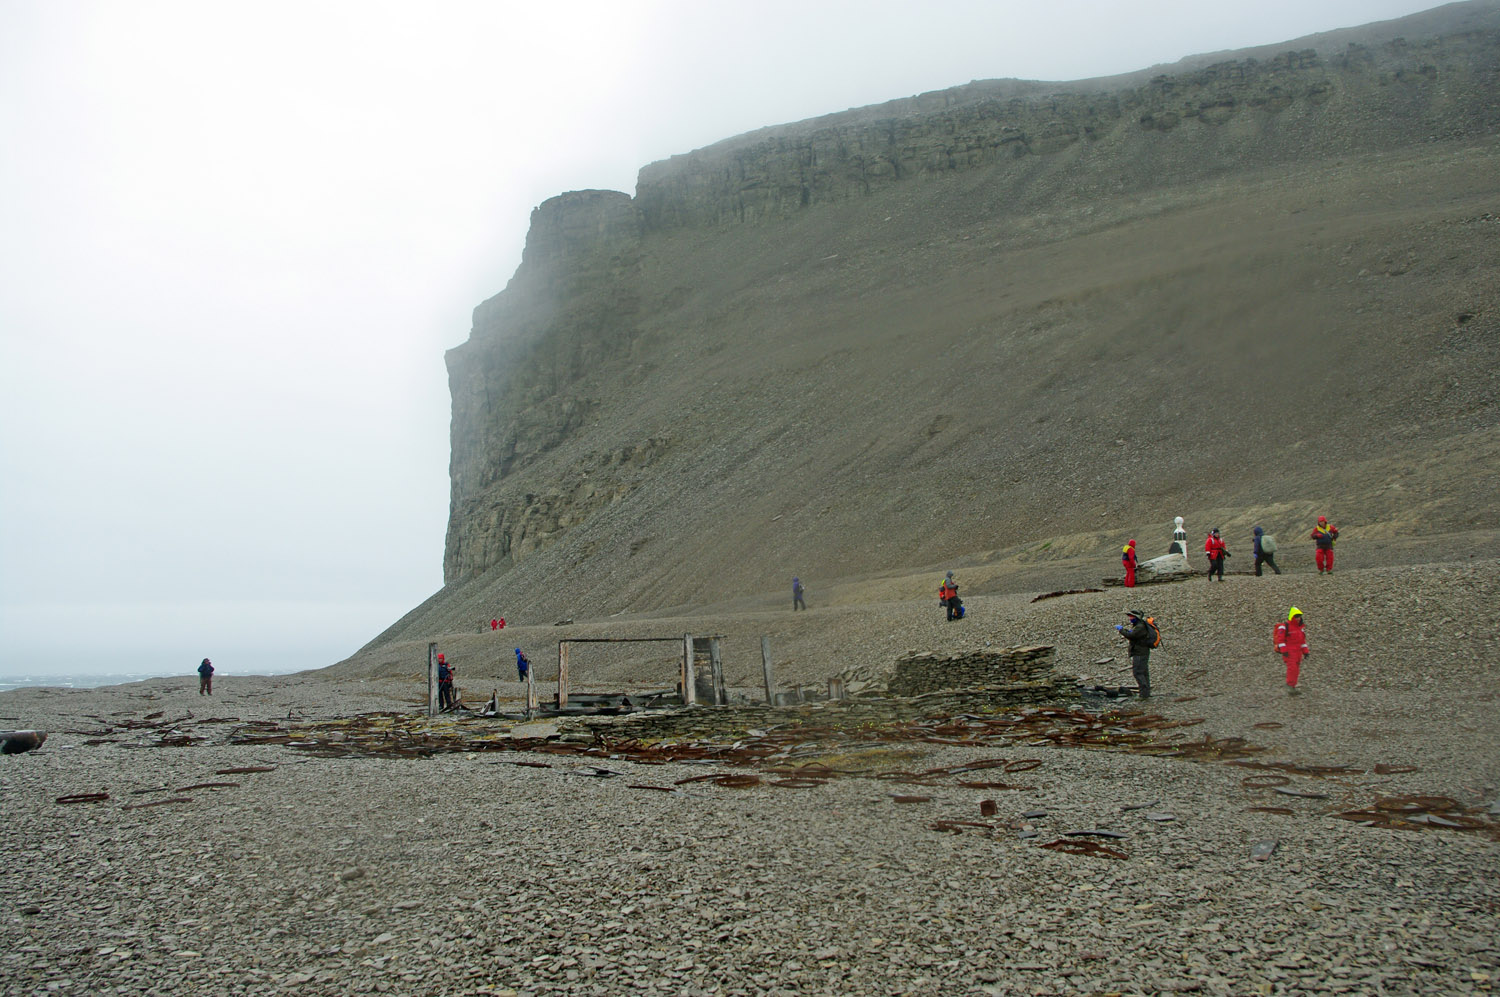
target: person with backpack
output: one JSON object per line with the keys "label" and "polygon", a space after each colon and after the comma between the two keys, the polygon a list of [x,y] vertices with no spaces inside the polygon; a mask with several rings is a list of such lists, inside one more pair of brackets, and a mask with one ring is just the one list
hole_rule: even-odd
{"label": "person with backpack", "polygon": [[1319,574],[1329,573],[1333,572],[1334,554],[1334,547],[1339,535],[1338,527],[1330,524],[1325,516],[1320,515],[1315,528],[1310,535],[1316,546],[1315,559]]}
{"label": "person with backpack", "polygon": [[530,664],[529,660],[519,647],[515,648],[516,661],[516,665],[518,672],[518,681],[525,682],[530,668]]}
{"label": "person with backpack", "polygon": [[1223,581],[1224,561],[1229,555],[1226,544],[1221,538],[1219,528],[1213,528],[1205,541],[1204,549],[1209,561],[1208,581],[1212,582],[1216,573],[1222,584]]}
{"label": "person with backpack", "polygon": [[1132,538],[1123,549],[1121,558],[1124,571],[1124,587],[1136,587],[1136,568],[1137,564],[1136,541]]}
{"label": "person with backpack", "polygon": [[1294,606],[1289,609],[1287,621],[1277,624],[1273,632],[1273,639],[1276,651],[1282,656],[1286,666],[1286,684],[1290,695],[1298,695],[1299,691],[1297,687],[1300,675],[1300,661],[1310,654],[1305,633],[1301,610]]}
{"label": "person with backpack", "polygon": [[212,676],[215,669],[210,659],[204,657],[197,670],[200,676],[200,695],[212,695]]}
{"label": "person with backpack", "polygon": [[958,588],[952,571],[948,571],[939,588],[940,603],[946,610],[946,620],[951,621],[957,619],[961,619],[963,615],[962,604],[958,596]]}
{"label": "person with backpack", "polygon": [[1282,574],[1274,561],[1274,555],[1276,551],[1276,543],[1273,536],[1264,532],[1263,527],[1257,526],[1253,529],[1254,537],[1253,545],[1254,553],[1254,572],[1257,577],[1262,576],[1262,564],[1269,565],[1275,574]]}
{"label": "person with backpack", "polygon": [[453,686],[454,676],[453,670],[446,661],[445,654],[440,653],[437,658],[438,664],[438,677],[439,709],[445,711],[451,709],[454,703],[454,690]]}
{"label": "person with backpack", "polygon": [[1149,657],[1151,649],[1160,644],[1160,633],[1154,622],[1137,610],[1128,610],[1127,615],[1128,625],[1115,624],[1115,628],[1128,643],[1128,650],[1133,676],[1137,684],[1140,698],[1145,699],[1150,698]]}

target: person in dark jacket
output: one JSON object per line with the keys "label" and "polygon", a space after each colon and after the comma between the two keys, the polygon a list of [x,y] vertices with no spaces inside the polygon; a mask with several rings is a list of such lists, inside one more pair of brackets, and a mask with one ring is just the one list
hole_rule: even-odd
{"label": "person in dark jacket", "polygon": [[1129,610],[1127,614],[1127,625],[1116,625],[1115,629],[1129,642],[1128,653],[1130,658],[1133,676],[1137,683],[1140,699],[1150,698],[1149,658],[1153,637],[1152,628],[1146,623],[1144,614],[1137,610]]}
{"label": "person in dark jacket", "polygon": [[792,581],[792,591],[794,603],[794,612],[800,609],[805,611],[807,608],[804,597],[804,588],[798,577],[794,577]]}
{"label": "person in dark jacket", "polygon": [[204,658],[197,669],[200,676],[200,695],[212,695],[212,676],[215,669],[210,659]]}
{"label": "person in dark jacket", "polygon": [[519,647],[515,648],[516,661],[516,665],[518,672],[518,681],[525,682],[529,673],[530,665],[529,660]]}
{"label": "person in dark jacket", "polygon": [[1257,526],[1253,530],[1254,538],[1253,542],[1254,556],[1254,572],[1256,576],[1262,576],[1262,565],[1268,565],[1277,576],[1281,573],[1274,560],[1274,556],[1276,547],[1274,537],[1264,533],[1263,527]]}
{"label": "person in dark jacket", "polygon": [[445,654],[438,654],[438,680],[439,706],[441,710],[449,710],[453,705],[454,698],[453,691],[453,671],[446,661]]}

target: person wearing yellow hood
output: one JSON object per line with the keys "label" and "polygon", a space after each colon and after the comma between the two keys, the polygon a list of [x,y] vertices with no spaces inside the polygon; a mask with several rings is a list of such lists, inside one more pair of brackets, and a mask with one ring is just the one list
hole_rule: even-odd
{"label": "person wearing yellow hood", "polygon": [[1301,610],[1294,606],[1289,611],[1287,620],[1276,625],[1273,635],[1276,651],[1281,654],[1286,666],[1286,682],[1289,694],[1295,695],[1299,694],[1297,687],[1300,675],[1300,661],[1310,654],[1307,642]]}

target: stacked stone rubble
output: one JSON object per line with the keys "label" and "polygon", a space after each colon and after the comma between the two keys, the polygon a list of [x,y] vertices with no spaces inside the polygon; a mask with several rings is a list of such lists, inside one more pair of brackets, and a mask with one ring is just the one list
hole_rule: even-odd
{"label": "stacked stone rubble", "polygon": [[1056,689],[1052,671],[1055,660],[1055,647],[1042,645],[1024,647],[976,650],[950,654],[910,651],[898,658],[884,676],[862,674],[859,691],[863,694],[883,693],[893,696],[907,697],[945,690],[996,690],[1014,687],[1044,686],[1050,691]]}

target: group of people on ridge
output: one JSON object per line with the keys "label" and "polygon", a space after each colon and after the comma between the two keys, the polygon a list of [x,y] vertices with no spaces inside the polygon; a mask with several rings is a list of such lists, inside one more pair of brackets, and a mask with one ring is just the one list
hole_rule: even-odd
{"label": "group of people on ridge", "polygon": [[[1320,574],[1331,573],[1333,569],[1334,547],[1339,535],[1338,526],[1331,525],[1325,516],[1318,516],[1317,525],[1309,536],[1315,545],[1315,561]],[[1253,530],[1254,575],[1262,576],[1264,567],[1269,567],[1277,576],[1282,573],[1275,560],[1277,545],[1274,537],[1257,524]],[[1203,549],[1208,561],[1208,579],[1211,583],[1217,577],[1221,583],[1224,579],[1224,561],[1231,555],[1218,527],[1211,529],[1205,540]],[[1122,549],[1121,560],[1126,588],[1136,587],[1138,557],[1136,540],[1130,539]],[[1169,549],[1169,554],[1186,554],[1186,535],[1182,517],[1176,517],[1173,541]]]}

